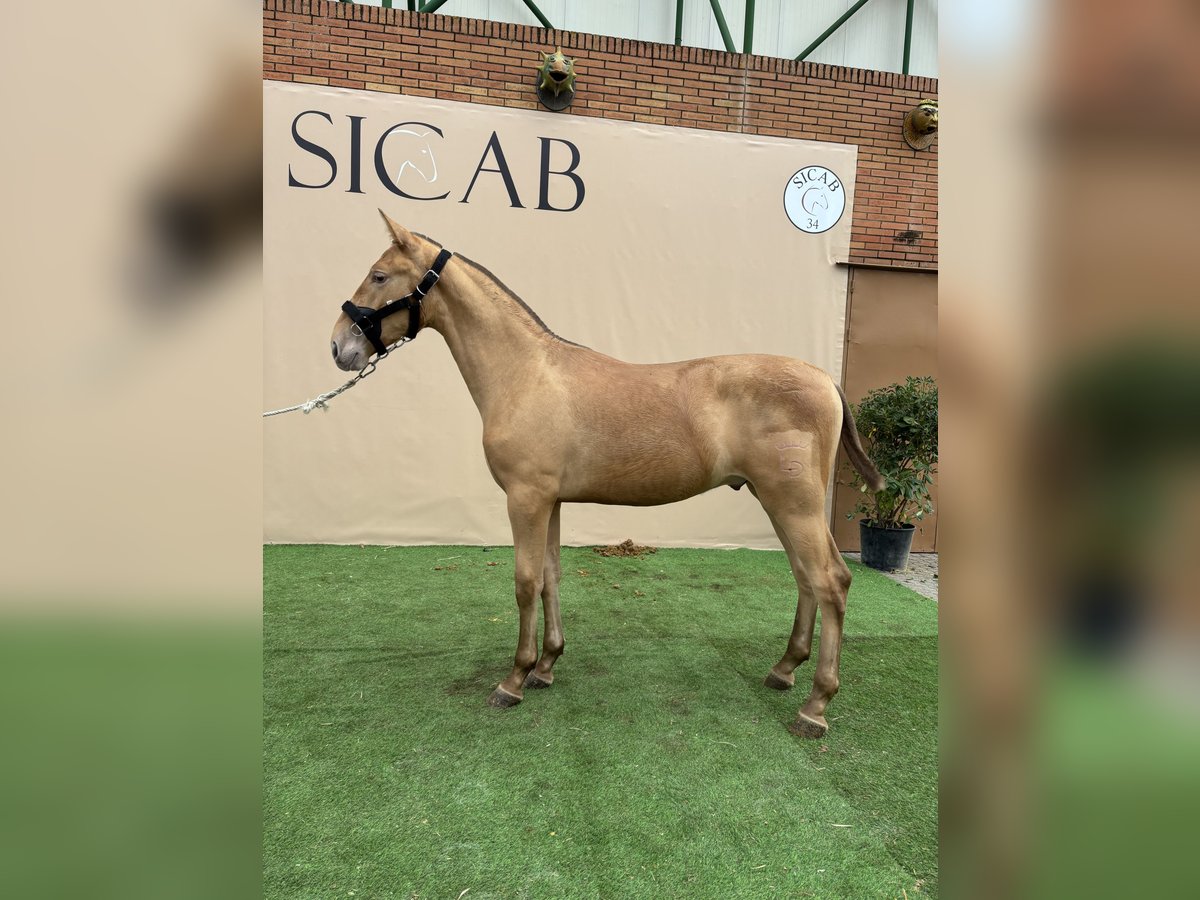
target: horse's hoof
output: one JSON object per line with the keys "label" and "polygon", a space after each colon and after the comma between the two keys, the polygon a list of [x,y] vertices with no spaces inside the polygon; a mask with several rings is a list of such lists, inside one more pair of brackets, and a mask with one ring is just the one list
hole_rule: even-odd
{"label": "horse's hoof", "polygon": [[549,675],[549,681],[541,677],[535,672],[530,672],[524,682],[524,687],[532,689],[542,689],[550,687],[553,681],[553,675]]}
{"label": "horse's hoof", "polygon": [[506,709],[514,706],[520,703],[522,698],[511,694],[498,686],[489,697],[487,703],[489,707],[500,709]]}
{"label": "horse's hoof", "polygon": [[772,669],[768,674],[764,680],[764,685],[769,688],[780,691],[785,691],[793,688],[794,682],[789,682],[777,674]]}
{"label": "horse's hoof", "polygon": [[793,724],[789,726],[789,731],[802,738],[809,739],[817,739],[825,736],[828,730],[828,725],[824,717],[812,717],[800,712]]}

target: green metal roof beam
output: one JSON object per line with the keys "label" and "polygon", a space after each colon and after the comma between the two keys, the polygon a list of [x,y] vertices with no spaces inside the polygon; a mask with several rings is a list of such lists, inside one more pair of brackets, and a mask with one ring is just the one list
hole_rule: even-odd
{"label": "green metal roof beam", "polygon": [[675,45],[679,47],[682,43],[682,28],[683,20],[684,0],[677,0],[676,5],[675,30]]}
{"label": "green metal roof beam", "polygon": [[[542,26],[548,29],[555,28],[552,24],[536,5],[532,0],[521,0],[524,4],[534,15],[538,19]],[[448,1],[446,0],[430,0],[418,9],[420,13],[432,13],[436,11]],[[409,0],[409,9],[415,8],[415,0]]]}
{"label": "green metal roof beam", "polygon": [[903,56],[902,73],[908,76],[910,69],[910,57],[913,27],[914,9],[915,0],[907,0],[906,23],[903,50]]}
{"label": "green metal roof beam", "polygon": [[720,31],[726,50],[731,53],[737,53],[727,24],[718,0],[709,0]]}
{"label": "green metal roof beam", "polygon": [[743,53],[748,54],[752,53],[755,12],[755,0],[746,0],[744,31]]}
{"label": "green metal roof beam", "polygon": [[532,0],[523,0],[524,4],[534,15],[538,19],[542,26],[548,29],[553,29],[554,27],[548,19],[535,4]]}
{"label": "green metal roof beam", "polygon": [[811,44],[794,59],[801,62],[822,45],[825,41],[870,0],[857,0],[857,2],[852,6],[828,28]]}

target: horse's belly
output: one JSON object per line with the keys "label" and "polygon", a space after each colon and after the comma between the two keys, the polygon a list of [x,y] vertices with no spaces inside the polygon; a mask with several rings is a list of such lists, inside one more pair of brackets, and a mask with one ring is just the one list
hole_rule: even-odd
{"label": "horse's belly", "polygon": [[683,490],[666,490],[660,489],[651,491],[635,490],[623,490],[617,485],[605,490],[583,490],[576,492],[564,491],[561,499],[567,502],[593,503],[608,505],[637,506],[653,506],[669,504],[687,499],[705,491],[706,487]]}
{"label": "horse's belly", "polygon": [[616,505],[646,506],[666,504],[683,500],[714,487],[711,474],[693,459],[672,459],[669,454],[654,457],[614,459],[599,465],[569,465],[562,481],[561,499],[571,502],[589,502]]}

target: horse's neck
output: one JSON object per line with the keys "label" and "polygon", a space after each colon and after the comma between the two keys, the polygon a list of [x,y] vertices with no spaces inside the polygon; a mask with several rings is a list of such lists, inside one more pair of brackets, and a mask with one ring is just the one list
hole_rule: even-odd
{"label": "horse's neck", "polygon": [[522,383],[524,375],[549,361],[548,344],[555,340],[511,294],[468,261],[456,257],[447,266],[433,294],[437,299],[427,314],[427,324],[442,334],[476,404],[484,418],[505,404],[508,392]]}

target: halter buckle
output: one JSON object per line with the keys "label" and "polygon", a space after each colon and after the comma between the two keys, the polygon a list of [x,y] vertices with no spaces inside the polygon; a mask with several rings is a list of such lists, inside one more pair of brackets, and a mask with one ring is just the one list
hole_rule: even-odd
{"label": "halter buckle", "polygon": [[[437,283],[440,279],[440,273],[431,268],[425,275],[421,282],[415,287],[414,292],[418,294],[423,299],[428,293]],[[428,279],[428,287],[423,290],[422,287]]]}

